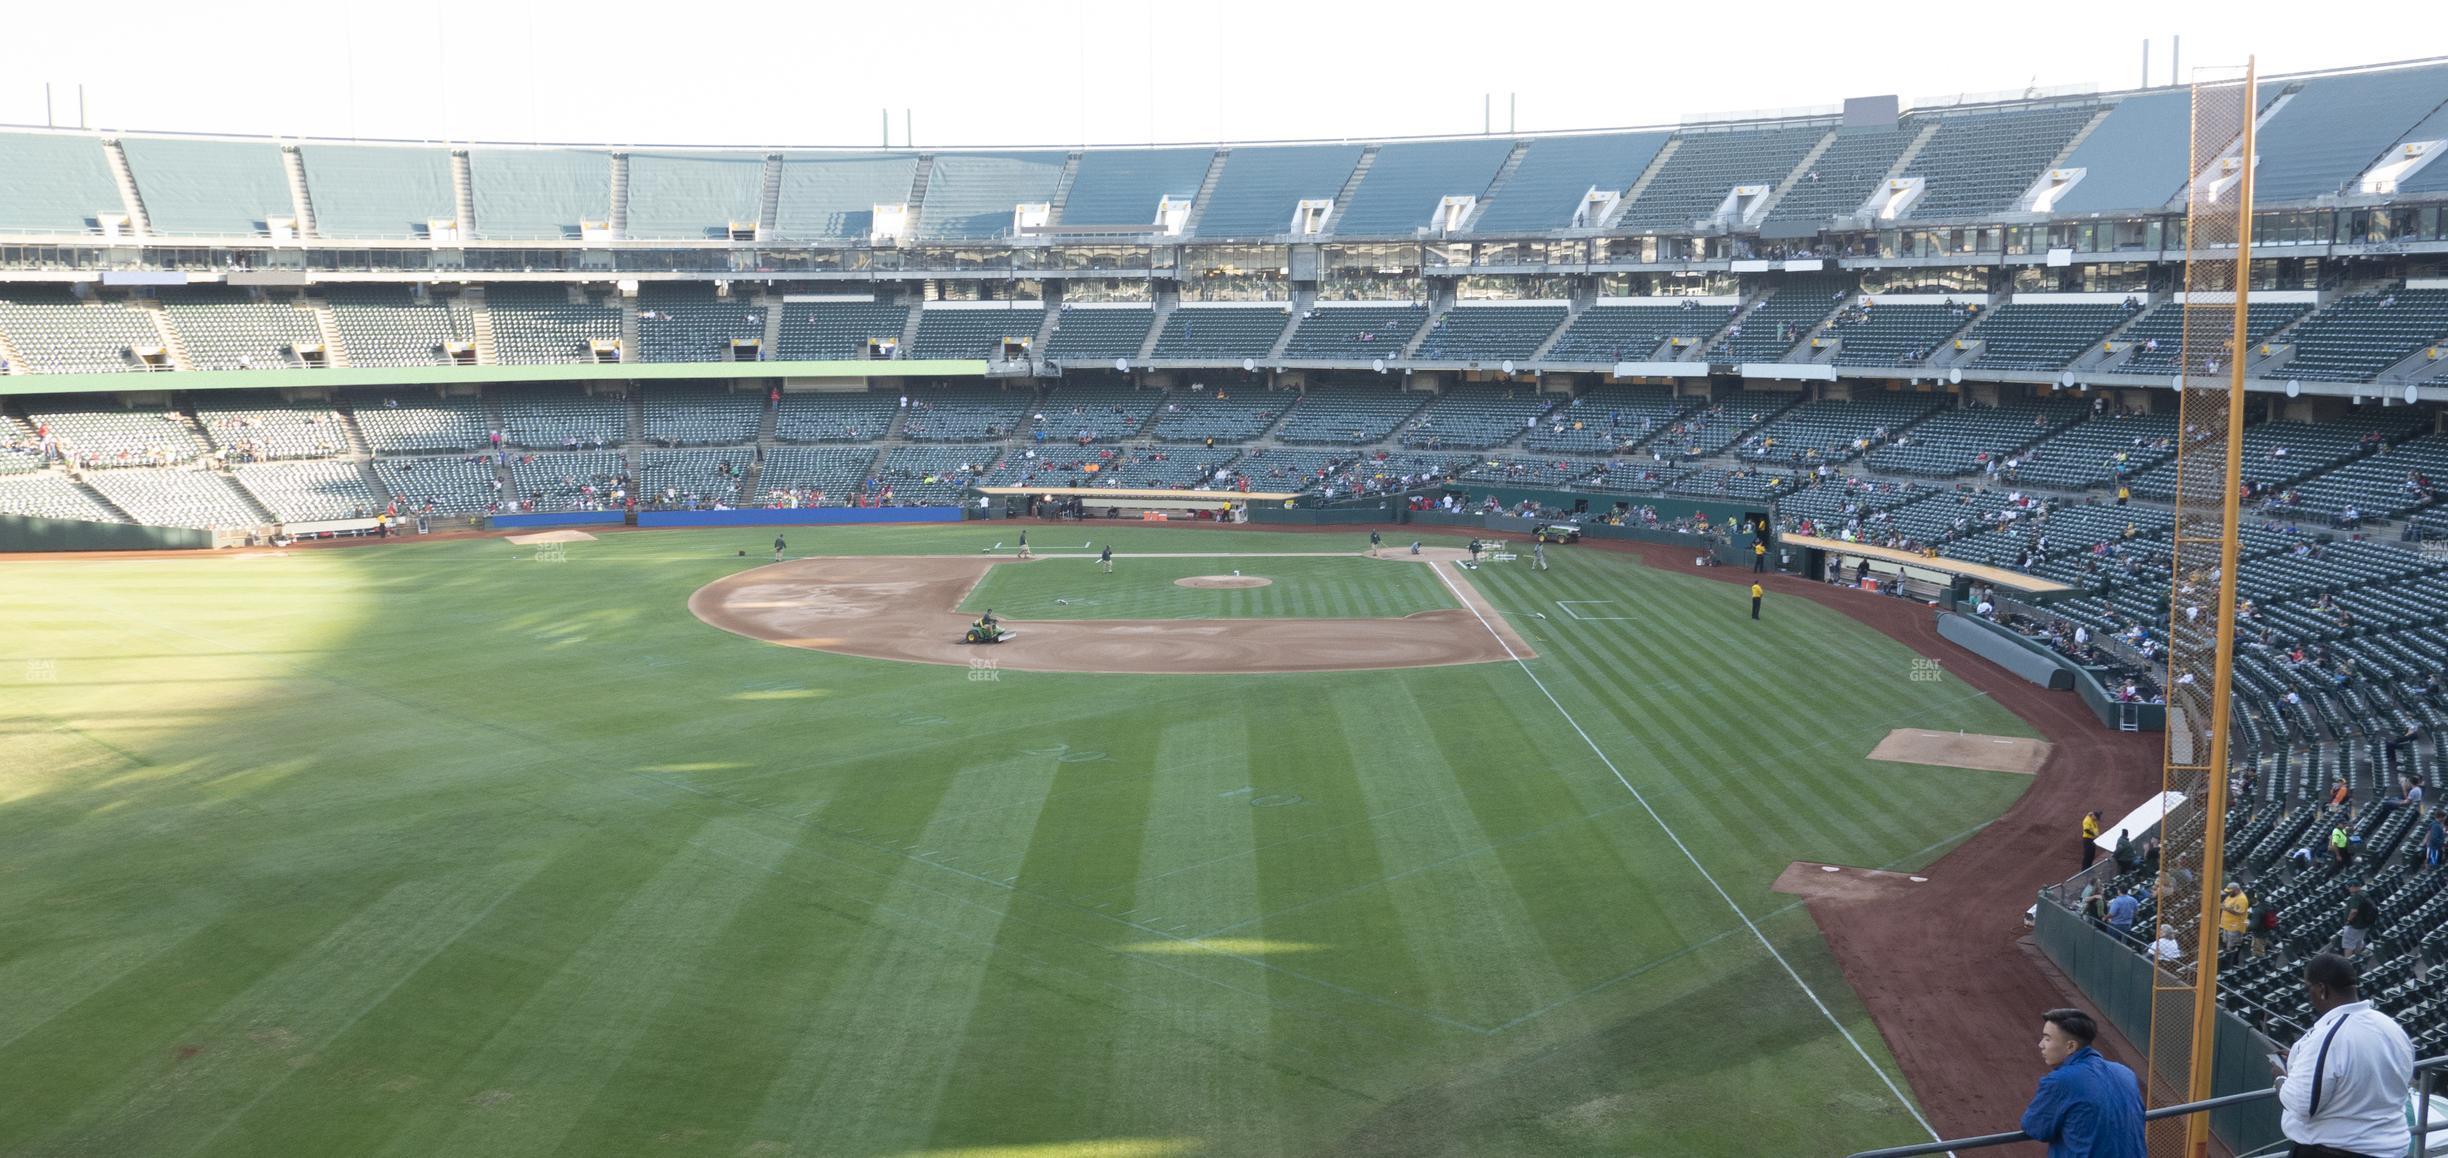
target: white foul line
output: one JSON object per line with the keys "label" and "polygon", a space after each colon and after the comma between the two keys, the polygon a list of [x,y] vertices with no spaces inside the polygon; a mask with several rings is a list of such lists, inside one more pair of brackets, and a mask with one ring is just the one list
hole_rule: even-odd
{"label": "white foul line", "polygon": [[1570,726],[1752,934],[1907,1111],[1935,1141],[1941,1138],[1894,1082],[1775,947],[1730,894],[1705,867],[1605,753],[1472,602],[1456,588],[1452,579],[1439,567],[1437,575],[1480,622]]}

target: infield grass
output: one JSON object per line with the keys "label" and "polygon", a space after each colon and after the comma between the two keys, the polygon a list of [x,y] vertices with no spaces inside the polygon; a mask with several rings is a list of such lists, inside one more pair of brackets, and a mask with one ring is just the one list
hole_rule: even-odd
{"label": "infield grass", "polygon": [[[960,609],[971,614],[992,608],[1002,617],[1018,619],[1174,619],[1316,617],[1387,618],[1461,606],[1427,564],[1360,557],[1120,557],[1112,574],[1102,572],[1095,557],[1052,557],[994,565],[963,602]],[[1237,574],[1269,580],[1266,586],[1239,588],[1197,588],[1180,586],[1177,579]]]}
{"label": "infield grass", "polygon": [[[1872,762],[1863,755],[1895,726],[2031,735],[2011,714],[1952,679],[1915,680],[1912,652],[1823,608],[1780,599],[1754,624],[1739,589],[1588,549],[1551,549],[1552,573],[1495,564],[1469,575],[1540,653],[1529,663],[1314,675],[1140,677],[967,672],[771,646],[705,627],[683,607],[694,588],[762,560],[756,532],[623,533],[545,553],[491,539],[240,557],[0,561],[0,1153],[148,1155],[887,1155],[1019,1146],[1050,1154],[1822,1154],[1922,1137],[1893,1096],[1709,883],[1721,885],[1884,1070],[1894,1069],[1803,911],[1768,886],[1790,860],[1917,868],[2003,810],[2027,777]],[[973,555],[997,532],[960,527],[810,532],[802,552]],[[1113,529],[1117,551],[1337,550],[1338,536]],[[1624,784],[1633,784],[1700,862],[1690,863]],[[1428,567],[1354,562],[1395,585]]]}

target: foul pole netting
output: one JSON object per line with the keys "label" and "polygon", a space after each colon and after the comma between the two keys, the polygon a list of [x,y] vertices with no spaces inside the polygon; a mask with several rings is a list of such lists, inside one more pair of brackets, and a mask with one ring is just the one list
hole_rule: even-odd
{"label": "foul pole netting", "polygon": [[[2181,359],[2176,402],[2179,428],[2171,569],[2164,790],[2185,798],[2163,824],[2154,916],[2182,949],[2180,959],[2161,964],[2154,984],[2146,1084],[2148,1105],[2158,1106],[2210,1097],[2228,753],[2228,730],[2236,603],[2244,363],[2251,237],[2254,81],[2249,63],[2241,75],[2199,80],[2193,85]],[[2158,1157],[2202,1158],[2208,1151],[2208,1117],[2198,1114],[2152,1124],[2148,1151]]]}

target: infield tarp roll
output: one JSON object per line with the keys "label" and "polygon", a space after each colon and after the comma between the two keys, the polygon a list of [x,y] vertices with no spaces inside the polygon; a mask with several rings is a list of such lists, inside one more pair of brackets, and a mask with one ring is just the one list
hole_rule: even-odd
{"label": "infield tarp roll", "polygon": [[883,508],[798,508],[679,511],[640,511],[637,524],[642,527],[712,527],[739,526],[834,525],[963,521],[966,513],[959,507],[891,507]]}

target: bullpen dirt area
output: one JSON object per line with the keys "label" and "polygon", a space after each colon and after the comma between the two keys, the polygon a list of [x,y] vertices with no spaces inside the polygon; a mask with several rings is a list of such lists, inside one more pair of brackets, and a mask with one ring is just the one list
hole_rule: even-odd
{"label": "bullpen dirt area", "polygon": [[2045,764],[2052,747],[2045,740],[1911,729],[1898,729],[1890,732],[1869,754],[1870,759],[1887,761],[2035,775]]}
{"label": "bullpen dirt area", "polygon": [[[1395,619],[1005,620],[1014,638],[997,645],[958,644],[972,617],[955,609],[991,566],[1028,566],[1024,561],[951,556],[815,558],[759,567],[718,580],[693,593],[688,606],[699,619],[724,630],[783,645],[864,657],[967,667],[974,659],[991,659],[999,670],[1142,674],[1214,674],[1360,670],[1496,662],[1536,655],[1463,576],[1451,575],[1454,588],[1472,609],[1436,610]],[[1463,556],[1459,550],[1443,549],[1379,560],[1371,565],[1431,565]]]}

